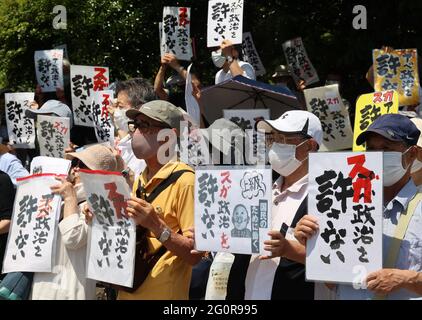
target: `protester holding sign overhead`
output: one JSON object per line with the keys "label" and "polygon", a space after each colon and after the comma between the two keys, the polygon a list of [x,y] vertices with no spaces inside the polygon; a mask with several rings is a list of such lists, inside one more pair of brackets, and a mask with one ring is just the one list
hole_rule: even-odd
{"label": "protester holding sign overhead", "polygon": [[[366,143],[367,151],[384,151],[384,170],[383,174],[384,190],[383,239],[383,268],[366,276],[367,290],[357,289],[350,285],[338,285],[334,287],[336,299],[391,299],[395,300],[422,299],[422,261],[421,250],[422,238],[420,230],[422,230],[422,197],[411,178],[411,169],[417,155],[416,145],[421,133],[414,124],[405,116],[392,114],[386,114],[376,119],[365,132],[361,133],[357,140],[358,144]],[[313,217],[305,216],[299,222],[295,230],[295,237],[303,244],[314,235],[318,228],[318,221]],[[357,285],[362,287],[362,283]]]}
{"label": "protester holding sign overhead", "polygon": [[219,50],[212,52],[212,59],[215,66],[220,69],[217,73],[215,77],[215,85],[230,79],[238,75],[242,75],[250,79],[254,80],[256,79],[255,70],[252,65],[246,62],[242,61],[242,50],[241,45],[235,45],[229,40],[223,40],[220,46]]}

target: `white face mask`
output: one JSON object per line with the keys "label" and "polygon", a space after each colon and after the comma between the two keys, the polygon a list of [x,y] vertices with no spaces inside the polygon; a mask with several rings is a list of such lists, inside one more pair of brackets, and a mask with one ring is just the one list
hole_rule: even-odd
{"label": "white face mask", "polygon": [[403,169],[402,161],[402,157],[409,149],[402,154],[401,152],[383,152],[383,186],[387,187],[391,186],[398,182],[406,173],[409,167]]}
{"label": "white face mask", "polygon": [[300,161],[296,159],[296,148],[297,148],[307,141],[303,141],[302,143],[296,146],[296,145],[273,143],[268,155],[270,164],[272,165],[272,169],[281,175],[281,176],[286,177],[295,172],[306,159]]}
{"label": "white face mask", "polygon": [[82,183],[78,183],[74,185],[74,187],[76,194],[77,198],[77,202],[80,203],[86,201],[86,195],[83,184]]}
{"label": "white face mask", "polygon": [[217,68],[221,69],[226,61],[226,57],[222,55],[221,49],[216,51],[212,51],[211,57],[214,64]]}
{"label": "white face mask", "polygon": [[116,109],[114,113],[114,122],[118,129],[128,132],[129,131],[128,127],[128,123],[130,120],[126,115],[126,110],[122,109]]}

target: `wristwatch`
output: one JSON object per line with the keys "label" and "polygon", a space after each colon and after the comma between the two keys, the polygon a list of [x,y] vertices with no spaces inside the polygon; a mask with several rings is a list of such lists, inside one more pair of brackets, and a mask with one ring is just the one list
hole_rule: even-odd
{"label": "wristwatch", "polygon": [[226,60],[230,63],[234,61],[232,60],[234,60],[232,56],[230,56],[230,55],[226,57]]}
{"label": "wristwatch", "polygon": [[170,229],[166,227],[162,232],[159,238],[157,239],[162,243],[163,243],[167,241],[170,237],[171,235],[171,231]]}

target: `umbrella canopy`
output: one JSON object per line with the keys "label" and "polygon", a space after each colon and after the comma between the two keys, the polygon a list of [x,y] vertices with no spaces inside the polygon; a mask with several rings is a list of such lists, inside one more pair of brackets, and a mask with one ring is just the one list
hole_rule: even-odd
{"label": "umbrella canopy", "polygon": [[240,75],[216,85],[205,88],[201,92],[201,105],[203,108],[206,119],[210,123],[219,118],[223,118],[223,109],[270,109],[270,113],[271,119],[275,119],[288,110],[301,109],[297,97],[286,87],[274,86],[262,82],[251,80]]}

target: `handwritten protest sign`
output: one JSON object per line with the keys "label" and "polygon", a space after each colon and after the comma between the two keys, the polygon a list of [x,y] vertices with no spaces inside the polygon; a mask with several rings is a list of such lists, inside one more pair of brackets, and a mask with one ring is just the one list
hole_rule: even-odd
{"label": "handwritten protest sign", "polygon": [[306,86],[308,86],[319,81],[319,77],[308,56],[305,48],[301,38],[300,37],[285,42],[283,45],[283,48],[287,63],[291,72],[292,76],[296,83],[300,83],[300,80],[304,80]]}
{"label": "handwritten protest sign", "polygon": [[243,59],[244,61],[249,63],[253,66],[255,70],[255,74],[258,76],[263,76],[266,72],[265,68],[262,62],[254,44],[251,33],[250,32],[246,32],[244,33],[243,34],[243,40],[242,45]]}
{"label": "handwritten protest sign", "polygon": [[40,154],[43,156],[59,158],[63,158],[65,154],[64,150],[69,147],[70,141],[70,119],[65,117],[54,117],[50,116],[38,115],[37,118],[37,138],[40,149]]}
{"label": "handwritten protest sign", "polygon": [[41,92],[55,92],[57,87],[58,88],[64,89],[63,80],[63,49],[56,49],[50,50],[35,51],[34,56],[35,65],[37,81],[41,88]]}
{"label": "handwritten protest sign", "polygon": [[363,132],[367,130],[370,125],[379,117],[382,115],[390,113],[398,113],[399,101],[398,95],[396,91],[390,90],[389,91],[379,92],[361,95],[358,99],[356,105],[354,132],[353,145],[353,151],[365,151],[366,147],[365,144],[358,146],[356,142],[357,137]]}
{"label": "handwritten protest sign", "polygon": [[195,241],[197,249],[201,251],[211,251],[250,254],[264,254],[263,241],[269,238],[267,234],[271,227],[271,169],[252,167],[247,169],[239,167],[204,167],[196,167],[195,182]]}
{"label": "handwritten protest sign", "polygon": [[70,72],[71,80],[72,102],[74,118],[74,124],[76,125],[92,127],[93,123],[92,105],[94,92],[105,90],[109,87],[109,71],[108,67],[81,66],[77,65],[71,65]]}
{"label": "handwritten protest sign", "polygon": [[93,97],[93,102],[92,106],[93,118],[95,132],[98,142],[110,142],[113,147],[114,144],[114,127],[111,118],[107,109],[112,105],[112,101],[114,97],[114,92],[111,90],[105,90],[103,91],[94,92]]}
{"label": "handwritten protest sign", "polygon": [[68,175],[71,165],[71,161],[66,159],[55,158],[43,156],[37,156],[39,157],[34,157],[32,161],[31,160],[30,173],[31,175],[48,173],[51,174],[64,175],[64,176]]}
{"label": "handwritten protest sign", "polygon": [[[348,283],[361,282],[369,273],[382,268],[382,253],[383,175],[383,157],[381,152],[359,153],[310,153],[309,158],[309,181],[308,212],[318,218],[319,230],[316,235],[307,241],[306,276],[307,280],[316,281]],[[359,273],[362,278],[357,279]]]}
{"label": "handwritten protest sign", "polygon": [[136,241],[136,231],[134,222],[126,216],[127,200],[130,199],[130,192],[129,187],[122,175],[117,173],[98,171],[81,170],[80,175],[85,191],[90,209],[93,213],[94,217],[91,230],[87,253],[87,277],[91,279],[124,286],[131,287],[133,282],[134,266],[134,260]]}
{"label": "handwritten protest sign", "polygon": [[160,56],[163,57],[166,52],[166,46],[164,42],[163,44],[162,37],[163,30],[162,25],[163,25],[162,22],[160,22],[158,23],[159,29],[159,35],[160,51]]}
{"label": "handwritten protest sign", "polygon": [[324,135],[323,136],[323,142],[320,147],[320,151],[337,151],[351,148],[353,143],[353,134],[350,122],[349,114],[339,93],[338,86],[337,84],[327,86],[304,90],[305,99],[308,111],[316,115],[321,122]]}
{"label": "handwritten protest sign", "polygon": [[161,39],[163,48],[165,53],[172,53],[180,60],[190,60],[192,56],[192,47],[190,41],[190,24],[191,16],[190,14],[191,10],[187,7],[164,7],[163,10],[162,31],[162,35]]}
{"label": "handwritten protest sign", "polygon": [[418,70],[417,49],[403,49],[395,50],[390,53],[378,49],[373,50],[374,80],[374,87],[375,91],[383,91],[396,90],[399,96],[399,106],[418,105],[420,101],[419,91],[420,85]]}
{"label": "handwritten protest sign", "polygon": [[6,122],[10,144],[13,144],[17,148],[25,148],[30,149],[35,148],[35,129],[34,120],[29,118],[25,114],[25,110],[29,108],[30,103],[34,100],[34,93],[25,92],[25,93],[5,93],[6,115]]}
{"label": "handwritten protest sign", "polygon": [[18,179],[18,186],[16,195],[6,251],[3,266],[3,273],[19,271],[34,272],[52,272],[53,245],[57,228],[56,222],[61,210],[61,200],[60,196],[51,194],[50,186],[57,185],[58,182],[53,174],[45,174],[43,175],[34,175]]}
{"label": "handwritten protest sign", "polygon": [[228,39],[234,44],[242,44],[243,16],[243,0],[210,0],[208,6],[208,16],[207,39],[207,47],[213,47],[220,46],[223,40]]}

